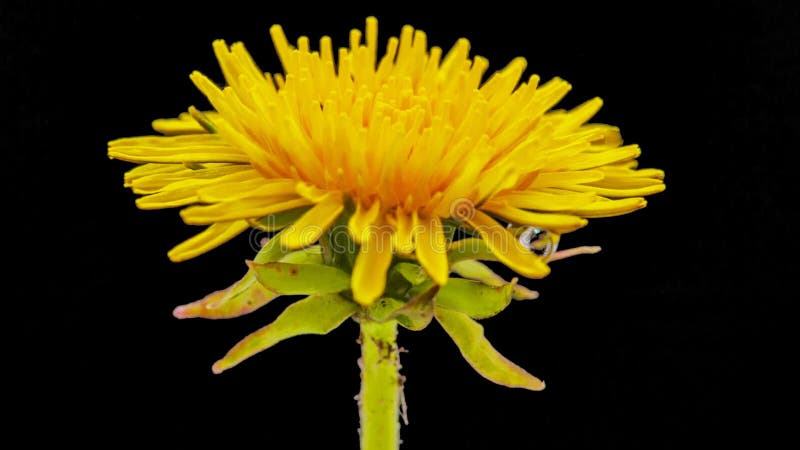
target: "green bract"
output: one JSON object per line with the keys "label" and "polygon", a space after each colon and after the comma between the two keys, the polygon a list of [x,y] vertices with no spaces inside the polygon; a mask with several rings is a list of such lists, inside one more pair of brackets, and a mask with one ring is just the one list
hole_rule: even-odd
{"label": "green bract", "polygon": [[251,334],[241,341],[222,358],[213,365],[212,370],[218,374],[255,354],[268,348],[285,339],[304,334],[326,334],[336,328],[343,322],[357,311],[358,307],[355,303],[335,294],[324,294],[311,296],[292,304],[272,323]]}
{"label": "green bract", "polygon": [[200,317],[210,319],[220,319],[237,317],[251,312],[268,303],[280,295],[267,289],[257,281],[255,273],[250,269],[243,278],[226,289],[215,292],[198,301],[175,308],[173,315],[179,319]]}
{"label": "green bract", "polygon": [[[196,302],[176,308],[175,317],[231,318],[253,311],[281,295],[308,295],[304,299],[294,302],[272,323],[246,337],[212,367],[217,374],[287,338],[303,334],[326,334],[351,317],[362,323],[396,323],[412,331],[423,330],[435,318],[453,340],[466,360],[479,374],[496,383],[507,386],[538,390],[545,386],[542,382],[500,355],[484,337],[482,327],[472,319],[490,318],[505,309],[513,299],[537,299],[538,293],[517,284],[517,278],[507,282],[479,260],[495,260],[481,239],[468,238],[449,242],[448,257],[453,275],[443,286],[436,285],[417,262],[396,258],[388,272],[385,296],[368,307],[357,304],[350,295],[350,273],[354,257],[351,253],[359,249],[346,234],[336,232],[334,227],[317,245],[289,253],[280,246],[280,232],[267,241],[252,262],[248,262],[249,270],[242,279],[227,289],[216,292]],[[269,223],[279,223],[284,217],[270,217],[260,221],[265,230]]]}
{"label": "green bract", "polygon": [[281,262],[271,262],[263,264],[248,263],[256,274],[258,281],[266,288],[284,295],[301,295],[335,293],[346,290],[350,287],[348,274],[334,267],[318,264],[293,264]]}
{"label": "green bract", "polygon": [[484,336],[483,327],[465,314],[443,308],[436,308],[436,318],[456,344],[467,362],[480,374],[491,381],[509,387],[519,387],[534,390],[541,390],[545,387],[544,383],[498,353]]}

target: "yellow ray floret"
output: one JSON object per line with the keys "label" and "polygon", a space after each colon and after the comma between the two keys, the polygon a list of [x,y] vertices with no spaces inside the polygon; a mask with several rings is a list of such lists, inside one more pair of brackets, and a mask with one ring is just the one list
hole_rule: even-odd
{"label": "yellow ray floret", "polygon": [[445,284],[449,271],[441,219],[453,219],[478,233],[498,259],[528,277],[543,277],[550,271],[542,258],[520,244],[504,224],[532,226],[561,234],[583,227],[589,218],[624,214],[646,206],[644,197],[664,190],[662,170],[636,168],[639,146],[623,145],[619,130],[613,126],[587,123],[603,105],[598,97],[569,110],[551,110],[571,88],[568,82],[557,78],[541,84],[537,75],[523,78],[526,60],[518,57],[500,70],[487,76],[488,60],[469,54],[469,41],[460,38],[449,52],[428,44],[425,33],[407,26],[387,41],[384,54],[379,53],[376,19],[368,18],[365,33],[353,29],[348,47],[334,51],[331,39],[323,36],[316,51],[305,36],[292,45],[279,25],[269,29],[284,73],[268,74],[258,68],[243,45],[214,41],[213,48],[226,83],[221,87],[197,71],[190,77],[214,108],[204,113],[192,107],[177,118],[154,120],[153,127],[164,135],[119,139],[109,143],[109,156],[141,164],[127,173],[124,184],[143,196],[136,204],[143,209],[184,207],[181,216],[187,224],[211,225],[206,231],[173,249],[169,256],[176,261],[193,257],[219,245],[264,216],[304,207],[308,208],[281,236],[281,244],[293,249],[308,246],[320,238],[345,210],[353,212],[345,222],[354,241],[362,245],[353,269],[352,290],[357,301],[368,305],[383,293],[386,271],[394,254],[414,255],[436,283]]}

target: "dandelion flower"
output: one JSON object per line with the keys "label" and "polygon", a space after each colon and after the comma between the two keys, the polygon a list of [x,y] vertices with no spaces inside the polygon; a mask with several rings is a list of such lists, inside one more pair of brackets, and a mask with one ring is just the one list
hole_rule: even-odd
{"label": "dandelion flower", "polygon": [[136,201],[141,209],[184,207],[180,215],[187,224],[210,226],[168,253],[173,262],[192,258],[228,241],[265,216],[296,210],[298,217],[281,242],[290,249],[312,245],[352,201],[355,210],[348,223],[353,239],[382,237],[364,230],[383,225],[391,228],[391,245],[369,245],[358,257],[352,278],[354,297],[367,306],[382,294],[392,253],[413,254],[435,282],[445,284],[449,273],[443,240],[426,237],[442,235],[442,219],[454,218],[479,232],[498,259],[525,277],[540,278],[550,271],[542,257],[512,243],[497,220],[562,233],[583,227],[589,218],[622,215],[646,206],[643,196],[663,191],[663,171],[635,169],[640,147],[623,144],[617,127],[587,123],[603,104],[597,97],[569,111],[551,110],[570,89],[570,84],[558,77],[541,85],[535,74],[520,83],[527,61],[518,57],[483,82],[489,62],[481,56],[469,57],[469,41],[461,38],[446,55],[438,46],[429,48],[425,33],[408,26],[388,41],[384,56],[378,54],[377,20],[369,18],[364,35],[357,29],[350,33],[350,47],[334,51],[330,37],[323,37],[314,51],[307,37],[300,37],[292,47],[279,25],[269,30],[286,75],[261,72],[241,42],[229,46],[221,39],[212,44],[228,86],[222,88],[197,71],[190,78],[215,108],[205,114],[193,108],[176,119],[156,120],[153,128],[167,136],[123,138],[109,143],[110,157],[144,164],[126,174],[126,184],[143,196]]}
{"label": "dandelion flower", "polygon": [[[248,312],[282,294],[307,294],[311,296],[290,306],[274,323],[246,338],[213,368],[219,372],[285,338],[300,334],[324,334],[353,315],[362,325],[364,364],[362,402],[362,443],[394,440],[394,424],[374,408],[397,409],[396,392],[371,393],[367,384],[397,385],[396,323],[413,330],[423,328],[435,316],[478,372],[499,384],[538,390],[542,382],[498,354],[488,342],[476,320],[496,314],[512,299],[535,298],[536,293],[499,277],[477,260],[497,260],[527,278],[540,278],[549,274],[548,260],[599,249],[586,248],[553,254],[560,235],[587,225],[587,219],[625,214],[646,206],[645,196],[663,191],[663,171],[637,168],[638,145],[624,145],[617,127],[589,122],[603,104],[597,97],[567,111],[553,109],[572,87],[559,77],[542,83],[536,74],[523,78],[527,61],[518,57],[487,77],[488,60],[469,54],[469,41],[460,38],[446,54],[440,47],[429,47],[425,33],[406,25],[379,53],[377,19],[367,18],[365,31],[351,30],[349,47],[335,50],[330,38],[322,37],[317,48],[304,36],[292,46],[279,25],[269,31],[284,73],[264,73],[241,44],[212,43],[225,80],[224,88],[197,71],[190,78],[212,105],[210,112],[191,107],[177,118],[155,120],[152,127],[162,135],[118,139],[109,143],[109,157],[141,164],[125,174],[125,185],[142,196],[135,202],[140,209],[179,208],[184,223],[208,227],[167,253],[174,262],[190,259],[211,250],[252,227],[279,232],[251,263],[247,276],[230,288],[175,310],[178,317],[231,317]],[[329,231],[339,224],[356,251],[332,251]],[[454,227],[472,237],[454,240]]]}

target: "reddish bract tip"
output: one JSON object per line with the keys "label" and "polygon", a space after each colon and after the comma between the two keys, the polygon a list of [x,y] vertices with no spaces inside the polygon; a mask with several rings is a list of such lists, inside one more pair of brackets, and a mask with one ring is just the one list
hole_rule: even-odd
{"label": "reddish bract tip", "polygon": [[188,318],[187,309],[188,309],[185,305],[181,305],[174,308],[172,314],[175,318],[180,319],[184,319]]}
{"label": "reddish bract tip", "polygon": [[222,373],[225,369],[223,366],[222,361],[218,361],[212,365],[212,372],[217,375]]}

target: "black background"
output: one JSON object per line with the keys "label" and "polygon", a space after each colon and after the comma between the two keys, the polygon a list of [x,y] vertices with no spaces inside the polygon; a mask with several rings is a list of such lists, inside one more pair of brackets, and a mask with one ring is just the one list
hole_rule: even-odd
{"label": "black background", "polygon": [[221,376],[212,375],[209,366],[243,336],[273,319],[287,303],[279,300],[249,316],[229,321],[175,321],[171,309],[228,285],[244,272],[243,260],[254,254],[247,235],[205,256],[177,265],[166,260],[167,249],[197,231],[182,224],[175,211],[139,212],[121,181],[128,164],[107,160],[105,142],[116,137],[147,134],[151,119],[176,115],[190,105],[207,105],[186,76],[195,68],[221,80],[210,45],[215,38],[244,42],[265,71],[280,69],[266,32],[271,23],[282,23],[289,37],[332,35],[336,44],[347,44],[347,32],[373,13],[380,19],[381,43],[407,22],[428,32],[429,42],[447,47],[462,35],[497,69],[518,54],[529,59],[528,73],[565,77],[574,87],[562,105],[570,107],[599,94],[606,102],[596,120],[621,126],[626,141],[643,145],[642,166],[664,168],[669,190],[651,198],[647,209],[621,218],[594,220],[587,228],[564,237],[564,246],[602,244],[603,254],[554,263],[551,277],[527,284],[543,293],[539,301],[516,304],[485,323],[487,335],[503,354],[548,382],[542,394],[498,387],[474,374],[436,324],[419,333],[400,331],[411,425],[402,429],[404,448],[671,449],[778,443],[789,430],[789,364],[796,354],[787,310],[795,295],[797,242],[790,231],[797,220],[796,173],[789,157],[797,151],[798,8],[780,4],[716,2],[690,5],[642,2],[638,7],[544,2],[515,6],[485,1],[476,6],[392,4],[364,9],[347,6],[224,1],[207,7],[202,2],[32,5],[22,2],[1,2],[3,136],[5,263],[12,265],[1,323],[10,331],[3,371],[15,378],[3,388],[4,406],[15,416],[10,425],[30,442],[177,444],[181,449],[215,442],[226,448],[357,448],[357,326],[350,321],[326,337],[300,337],[274,347]]}

